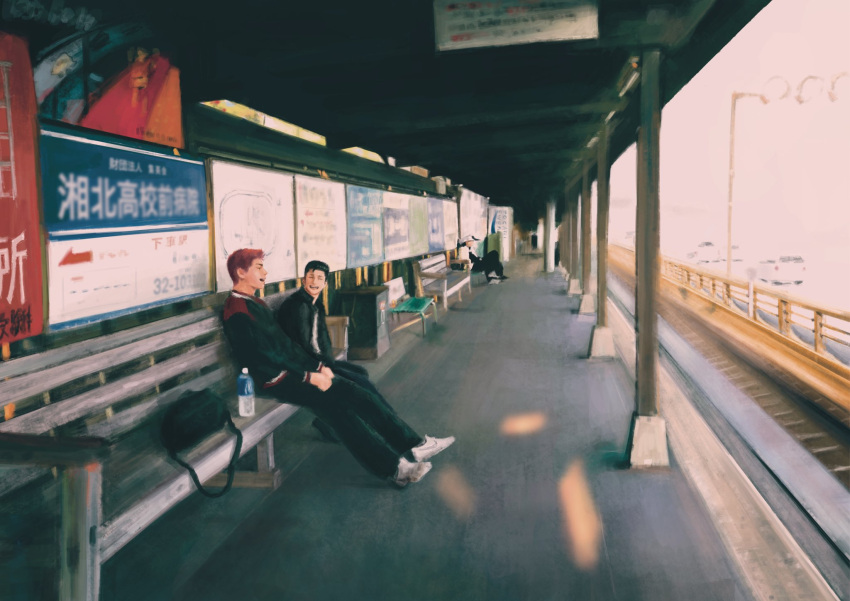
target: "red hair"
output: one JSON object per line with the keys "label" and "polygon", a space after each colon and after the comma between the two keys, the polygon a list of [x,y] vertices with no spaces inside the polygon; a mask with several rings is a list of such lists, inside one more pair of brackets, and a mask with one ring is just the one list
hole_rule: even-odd
{"label": "red hair", "polygon": [[252,249],[245,248],[234,251],[227,257],[227,266],[228,272],[234,284],[238,283],[239,277],[237,273],[237,269],[242,269],[247,271],[251,266],[254,260],[264,258],[264,251],[260,249]]}

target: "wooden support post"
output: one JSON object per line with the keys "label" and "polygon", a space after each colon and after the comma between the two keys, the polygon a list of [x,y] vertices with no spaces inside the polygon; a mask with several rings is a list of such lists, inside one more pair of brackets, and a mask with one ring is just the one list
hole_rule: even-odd
{"label": "wooden support post", "polygon": [[613,334],[608,325],[607,298],[608,234],[609,208],[609,185],[610,169],[608,153],[608,127],[604,125],[599,135],[597,151],[597,284],[596,325],[594,329],[590,353],[590,357],[615,357]]}
{"label": "wooden support post", "polygon": [[821,354],[825,354],[825,346],[823,338],[823,313],[816,311],[814,314],[814,348],[816,353]]}
{"label": "wooden support post", "polygon": [[594,297],[590,294],[591,286],[591,211],[590,183],[589,172],[591,163],[588,159],[583,162],[581,197],[581,283],[582,295],[579,314],[591,315],[595,314]]}
{"label": "wooden support post", "polygon": [[100,553],[97,534],[102,518],[102,468],[100,464],[95,463],[84,466],[65,467],[62,472],[61,538],[59,597],[61,601],[95,601],[99,598],[100,575]]}
{"label": "wooden support post", "polygon": [[657,49],[647,49],[642,53],[640,95],[640,123],[637,146],[637,208],[635,252],[636,256],[635,326],[636,330],[636,411],[632,434],[631,465],[638,467],[669,466],[665,421],[658,415],[657,397],[658,342],[657,299],[659,283],[660,206],[659,202],[661,105],[660,100],[660,72],[661,52]]}
{"label": "wooden support post", "polygon": [[571,198],[570,202],[569,221],[569,238],[570,242],[569,255],[569,263],[570,281],[569,294],[581,294],[581,283],[579,271],[579,247],[578,224],[578,193],[576,189],[573,189],[568,193]]}
{"label": "wooden support post", "polygon": [[546,204],[546,213],[544,221],[543,252],[544,250],[544,271],[548,273],[554,271],[554,241],[553,236],[555,217],[555,203],[551,201]]}
{"label": "wooden support post", "polygon": [[10,346],[7,342],[0,347],[0,357],[4,361],[10,360],[11,355]]}

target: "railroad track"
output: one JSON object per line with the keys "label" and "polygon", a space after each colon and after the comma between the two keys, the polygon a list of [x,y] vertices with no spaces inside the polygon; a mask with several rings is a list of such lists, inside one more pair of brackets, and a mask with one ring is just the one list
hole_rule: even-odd
{"label": "railroad track", "polygon": [[[704,322],[683,311],[662,293],[658,298],[659,314],[694,348],[788,432],[835,476],[846,488],[850,489],[850,414],[821,396],[791,375],[781,372],[767,360],[747,354],[741,349],[730,345]],[[609,266],[610,272],[634,294],[634,276],[632,268],[625,262],[612,255]]]}

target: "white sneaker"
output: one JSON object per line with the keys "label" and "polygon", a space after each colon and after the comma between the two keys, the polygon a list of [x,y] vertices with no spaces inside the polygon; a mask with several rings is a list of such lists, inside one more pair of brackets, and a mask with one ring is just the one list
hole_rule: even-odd
{"label": "white sneaker", "polygon": [[437,438],[426,435],[424,441],[410,450],[415,459],[420,462],[430,458],[452,445],[455,441],[455,437]]}
{"label": "white sneaker", "polygon": [[432,464],[428,462],[411,462],[403,457],[400,458],[396,474],[391,480],[397,486],[402,487],[411,482],[417,482],[423,478],[432,468]]}

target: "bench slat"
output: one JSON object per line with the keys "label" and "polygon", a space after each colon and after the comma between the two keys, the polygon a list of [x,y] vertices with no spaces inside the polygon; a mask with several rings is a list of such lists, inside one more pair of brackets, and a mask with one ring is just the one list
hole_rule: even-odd
{"label": "bench slat", "polygon": [[90,356],[146,338],[177,329],[212,316],[210,310],[202,310],[164,319],[111,334],[71,344],[58,348],[0,363],[0,380],[16,377],[20,375],[35,372]]}
{"label": "bench slat", "polygon": [[179,385],[164,393],[118,413],[107,420],[93,425],[87,428],[87,435],[112,440],[134,428],[177,400],[180,395],[187,391],[214,387],[217,383],[225,379],[232,371],[225,368],[221,368]]}
{"label": "bench slat", "polygon": [[[144,529],[174,505],[196,490],[187,470],[175,465],[174,476],[145,496],[120,515],[104,524],[100,531],[100,539],[101,561],[106,561]],[[298,410],[297,406],[268,401],[277,405],[247,426],[241,426],[238,417],[234,420],[243,432],[243,455],[280,426]],[[226,468],[232,455],[235,442],[231,435],[222,443],[198,458],[193,458],[191,462],[202,483]]]}
{"label": "bench slat", "polygon": [[203,367],[214,362],[222,346],[222,342],[214,342],[163,362],[131,376],[36,410],[0,424],[0,431],[42,434],[53,428],[94,413],[135,394],[140,394],[152,388],[161,382],[195,368]]}
{"label": "bench slat", "polygon": [[129,344],[71,362],[19,377],[0,384],[1,406],[43,393],[78,378],[131,361],[160,350],[182,343],[220,328],[220,321],[218,317],[209,317],[204,320],[176,329],[166,331],[156,336],[139,340]]}

